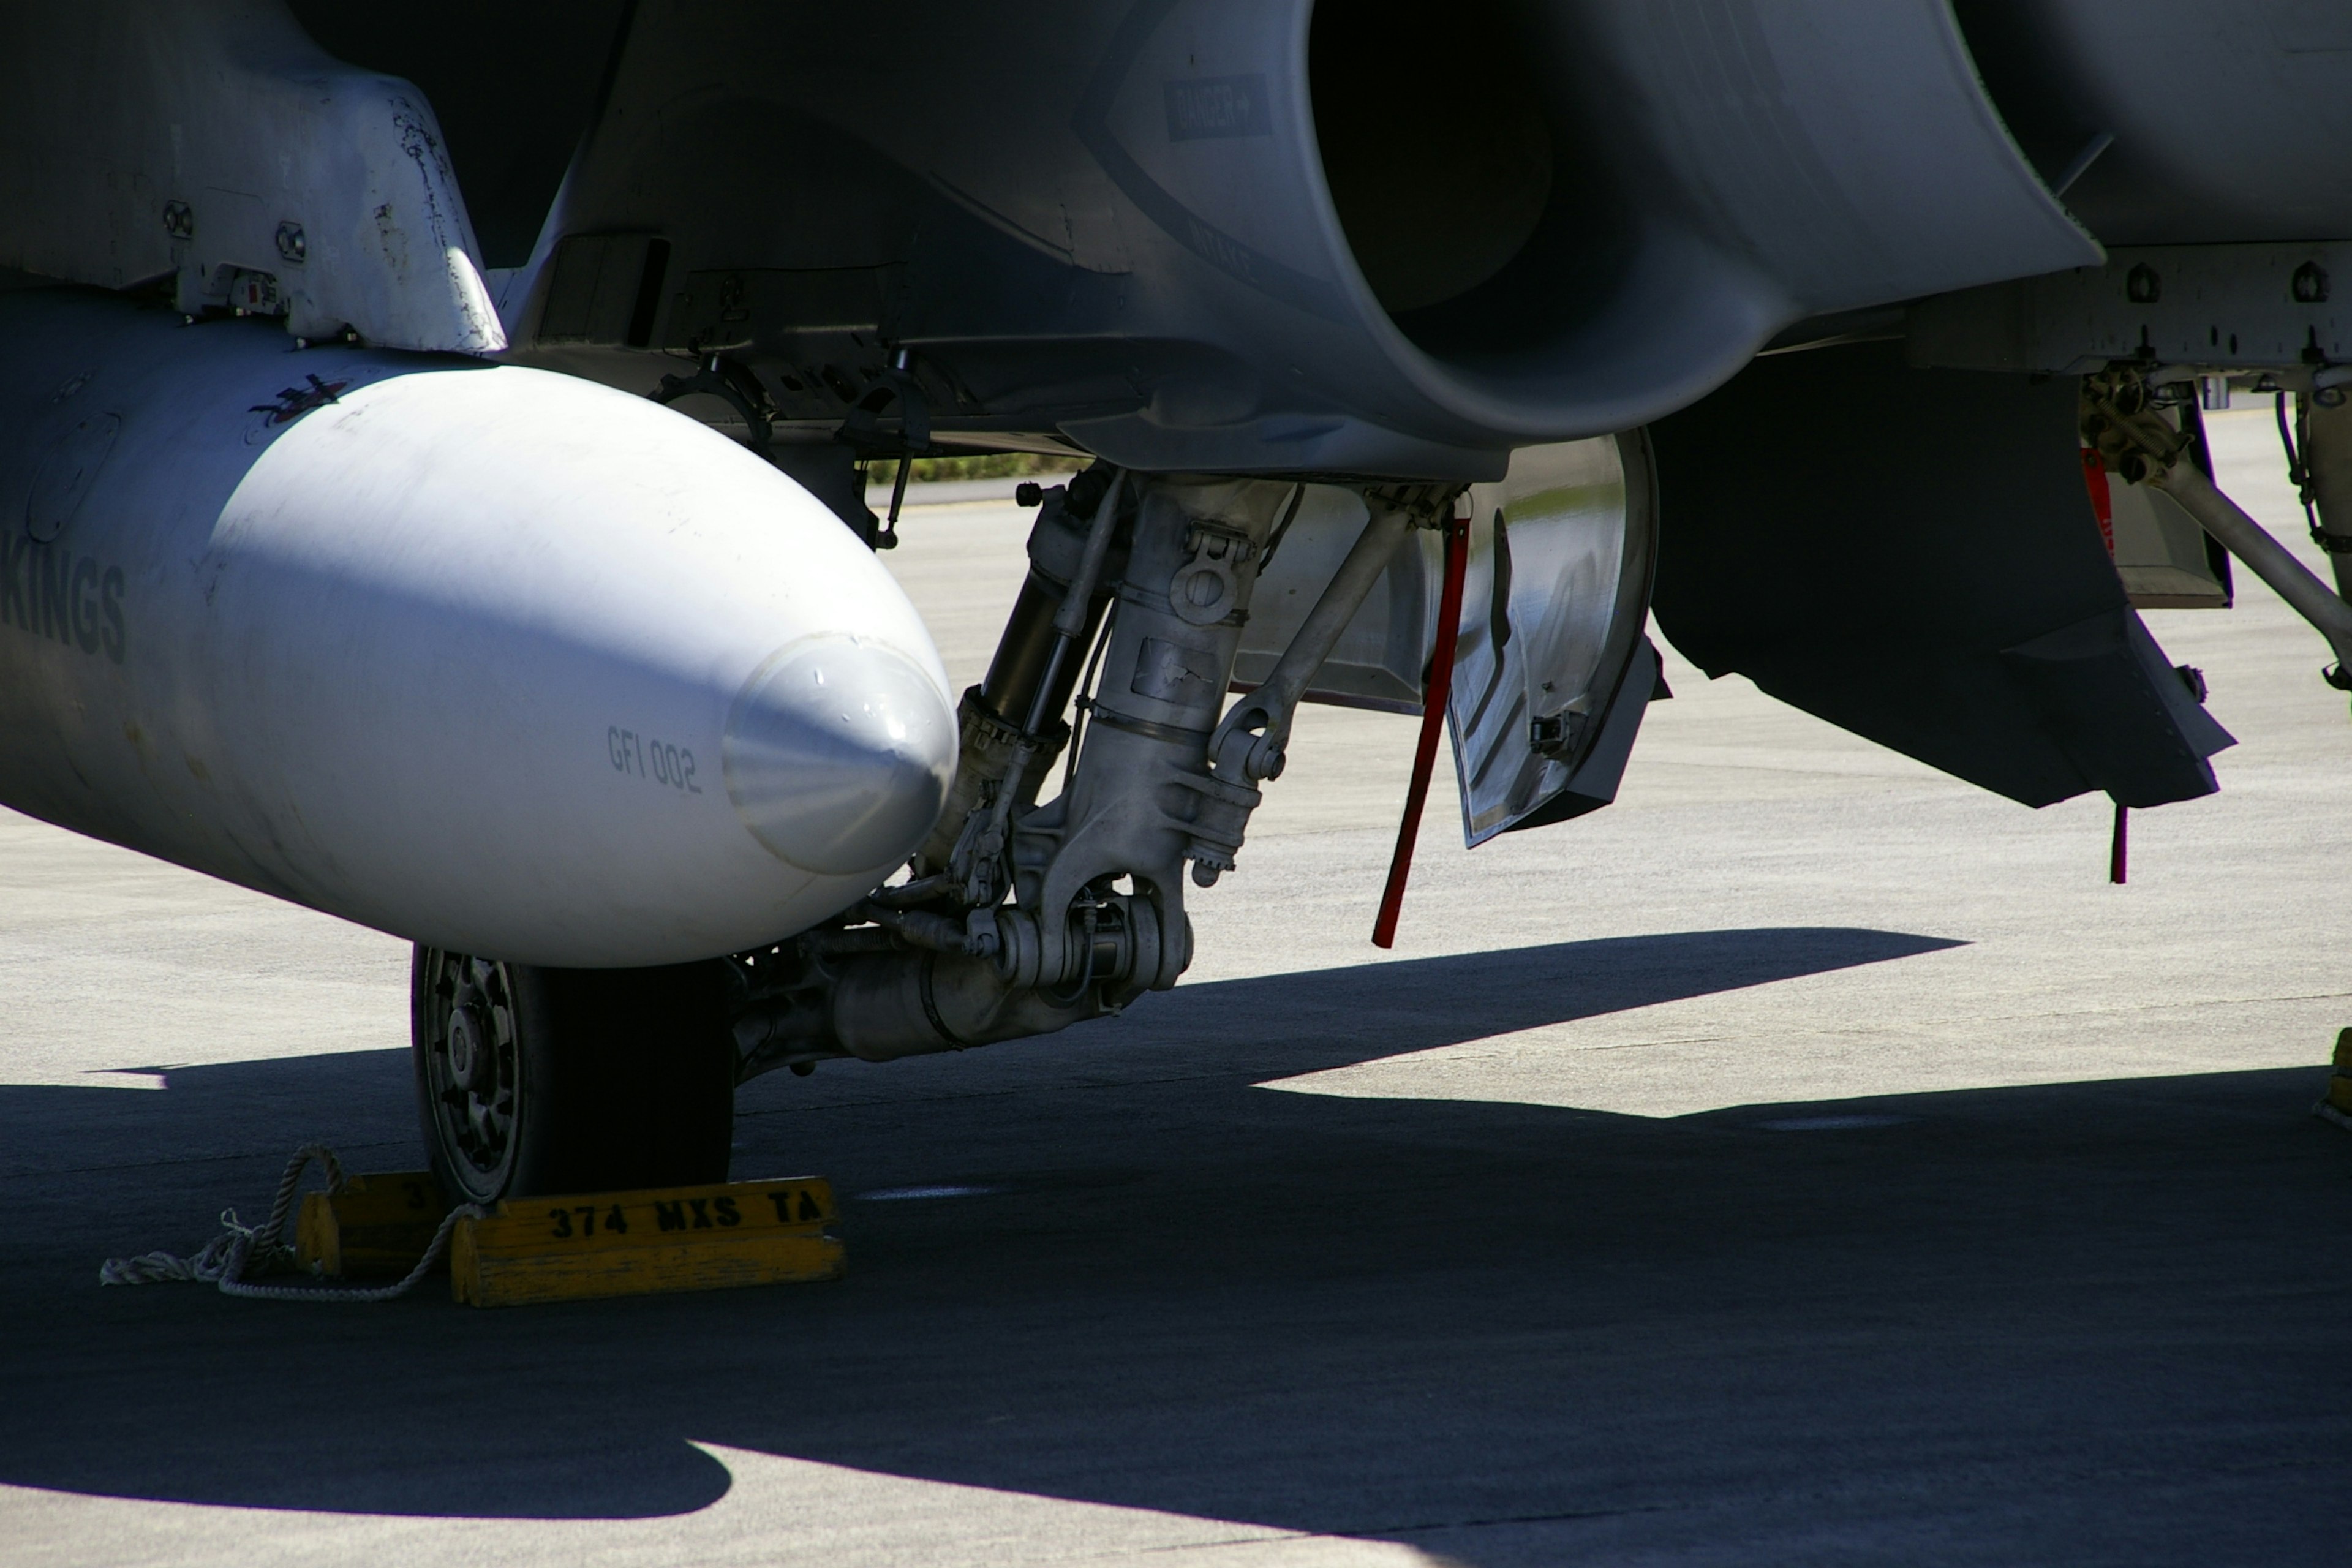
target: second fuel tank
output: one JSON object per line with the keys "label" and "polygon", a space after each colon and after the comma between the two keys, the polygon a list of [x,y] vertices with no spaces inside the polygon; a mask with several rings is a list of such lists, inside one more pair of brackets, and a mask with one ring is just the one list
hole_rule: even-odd
{"label": "second fuel tank", "polygon": [[260,321],[199,323],[109,297],[53,289],[0,297],[0,803],[63,826],[417,941],[510,961],[581,967],[667,963],[751,947],[822,920],[884,879],[930,827],[954,767],[956,734],[947,681],[922,622],[887,574],[824,507],[738,444],[644,400],[543,371],[343,346],[299,350]]}

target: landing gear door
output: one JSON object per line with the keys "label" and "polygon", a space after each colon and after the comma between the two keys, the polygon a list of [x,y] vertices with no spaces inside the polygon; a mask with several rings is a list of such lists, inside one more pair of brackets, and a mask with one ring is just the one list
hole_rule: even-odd
{"label": "landing gear door", "polygon": [[1560,821],[1612,801],[1645,703],[1663,692],[1655,651],[1644,635],[1654,550],[1654,510],[1646,438],[1637,434],[1519,449],[1504,480],[1472,488],[1471,546],[1449,709],[1467,844],[1474,847],[1503,832]]}
{"label": "landing gear door", "polygon": [[[1376,584],[1303,695],[1307,701],[1407,714],[1422,711],[1423,676],[1430,657],[1438,606],[1442,553],[1434,534],[1416,530]],[[1361,495],[1337,486],[1303,484],[1278,527],[1270,556],[1261,569],[1234,670],[1233,689],[1245,692],[1263,683],[1369,522]]]}

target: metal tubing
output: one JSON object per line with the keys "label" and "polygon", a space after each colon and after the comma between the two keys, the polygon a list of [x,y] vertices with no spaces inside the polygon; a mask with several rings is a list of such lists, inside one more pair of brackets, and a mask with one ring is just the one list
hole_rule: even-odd
{"label": "metal tubing", "polygon": [[1364,531],[1256,694],[1272,697],[1286,715],[1296,709],[1312,679],[1412,529],[1412,515],[1402,508],[1378,510],[1369,518]]}
{"label": "metal tubing", "polygon": [[2340,546],[2330,551],[2330,561],[2340,595],[2352,600],[2352,550],[2342,546],[2352,546],[2352,399],[2331,407],[2314,399],[2306,410],[2302,454],[2321,529]]}
{"label": "metal tubing", "polygon": [[[1050,684],[1047,679],[1058,637],[1055,624],[1066,597],[1063,587],[1033,570],[1025,578],[980,690],[990,711],[1008,724],[1018,724],[1035,703],[1039,693],[1045,693],[1048,714],[1059,714],[1066,705],[1078,678],[1076,666],[1066,661]],[[1108,600],[1097,595],[1087,619],[1088,633],[1098,626]]]}
{"label": "metal tubing", "polygon": [[1264,682],[1226,714],[1207,747],[1222,776],[1229,766],[1223,749],[1233,737],[1248,727],[1251,714],[1263,718],[1265,728],[1243,769],[1254,779],[1277,776],[1292,717],[1307,689],[1412,527],[1412,514],[1402,507],[1374,507],[1362,532]]}
{"label": "metal tubing", "polygon": [[2184,459],[2151,473],[2146,482],[2168,492],[2209,532],[2266,583],[2328,641],[2341,667],[2352,670],[2352,606],[2296,559],[2290,552],[2210,482],[2193,464]]}
{"label": "metal tubing", "polygon": [[[1048,703],[1073,648],[1087,633],[1091,601],[1116,529],[1116,514],[1125,489],[1126,473],[1116,471],[1092,521],[1079,568],[1066,590],[1054,621],[1055,638],[1044,675],[1023,723],[1024,731],[1034,742],[1042,727],[1056,715]],[[1060,687],[1066,700],[1068,686]]]}

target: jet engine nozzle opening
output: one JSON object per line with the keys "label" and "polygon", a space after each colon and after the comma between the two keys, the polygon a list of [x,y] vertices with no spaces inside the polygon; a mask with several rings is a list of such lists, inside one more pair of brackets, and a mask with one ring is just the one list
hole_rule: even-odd
{"label": "jet engine nozzle opening", "polygon": [[1507,7],[1496,0],[1462,0],[1442,7],[1404,0],[1318,0],[1310,25],[1308,63],[1315,125],[1326,184],[1356,261],[1383,309],[1393,318],[1455,300],[1497,277],[1529,247],[1553,205],[1558,164],[1555,132],[1540,85],[1528,68],[1528,46]]}

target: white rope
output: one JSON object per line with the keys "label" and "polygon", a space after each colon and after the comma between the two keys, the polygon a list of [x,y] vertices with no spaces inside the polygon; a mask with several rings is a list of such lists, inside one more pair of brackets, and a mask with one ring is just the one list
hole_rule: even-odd
{"label": "white rope", "polygon": [[262,1285],[246,1283],[247,1270],[264,1270],[291,1260],[282,1235],[301,1173],[311,1160],[319,1160],[327,1173],[329,1194],[340,1192],[346,1184],[339,1161],[326,1145],[313,1143],[296,1151],[282,1177],[267,1223],[257,1228],[240,1225],[234,1210],[223,1211],[221,1233],[194,1253],[183,1258],[159,1250],[133,1258],[109,1259],[99,1269],[101,1287],[183,1280],[215,1283],[224,1294],[241,1299],[366,1302],[390,1300],[404,1294],[427,1275],[442,1254],[459,1217],[482,1217],[487,1211],[476,1205],[459,1205],[445,1216],[425,1252],[406,1278],[383,1287]]}
{"label": "white rope", "polygon": [[233,1209],[221,1215],[226,1231],[195,1253],[183,1258],[160,1250],[132,1258],[110,1259],[100,1266],[100,1285],[140,1285],[148,1283],[184,1280],[216,1283],[225,1269],[229,1247],[243,1228],[236,1225]]}

